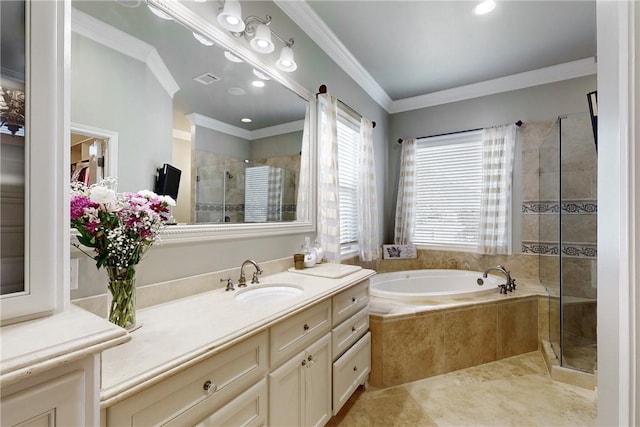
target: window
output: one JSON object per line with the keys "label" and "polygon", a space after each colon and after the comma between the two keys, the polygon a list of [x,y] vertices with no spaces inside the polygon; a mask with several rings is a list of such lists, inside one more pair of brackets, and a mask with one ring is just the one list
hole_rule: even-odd
{"label": "window", "polygon": [[478,243],[479,222],[481,202],[483,131],[469,132],[426,138],[417,141],[416,154],[416,213],[413,240],[415,244],[448,249],[476,250]]}
{"label": "window", "polygon": [[358,213],[357,190],[359,155],[358,145],[360,136],[359,123],[339,109],[337,125],[338,165],[340,223],[340,234],[341,254],[346,254],[358,251]]}

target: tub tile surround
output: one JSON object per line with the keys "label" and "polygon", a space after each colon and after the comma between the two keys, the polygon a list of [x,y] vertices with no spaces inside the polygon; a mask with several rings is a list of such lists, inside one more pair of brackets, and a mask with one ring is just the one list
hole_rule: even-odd
{"label": "tub tile surround", "polygon": [[377,387],[388,387],[493,361],[536,350],[540,341],[539,310],[539,296],[544,296],[544,289],[533,281],[525,282],[514,294],[504,295],[497,293],[472,298],[435,301],[426,305],[412,305],[373,297],[370,304],[370,321],[373,345],[372,350],[372,368],[370,383]]}
{"label": "tub tile surround", "polygon": [[540,352],[536,351],[485,364],[435,376],[401,385],[380,389],[373,387],[365,391],[359,389],[328,426],[389,426],[393,425],[432,426],[462,425],[467,426],[523,425],[534,426],[590,426],[596,424],[596,398],[595,391],[556,381],[550,376]]}
{"label": "tub tile surround", "polygon": [[264,276],[260,284],[279,283],[295,284],[302,287],[304,292],[294,299],[283,301],[273,301],[268,304],[239,302],[234,299],[235,292],[226,292],[221,288],[142,309],[137,312],[137,321],[143,324],[141,328],[131,333],[131,342],[108,350],[102,354],[102,379],[101,406],[107,407],[147,388],[170,376],[211,356],[256,333],[263,331],[275,323],[372,276],[374,271],[363,269],[339,279],[329,279],[290,272],[282,272]]}

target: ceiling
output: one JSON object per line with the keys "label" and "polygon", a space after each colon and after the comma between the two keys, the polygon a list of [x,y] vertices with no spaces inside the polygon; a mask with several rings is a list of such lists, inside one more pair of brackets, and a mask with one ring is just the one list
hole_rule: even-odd
{"label": "ceiling", "polygon": [[[396,101],[556,66],[561,71],[568,67],[557,66],[596,56],[596,12],[595,1],[498,1],[494,12],[484,16],[476,16],[471,11],[478,1],[344,1],[306,0],[306,8],[297,2],[275,0],[279,6],[303,28],[325,51],[341,52],[355,62],[347,65],[342,61],[343,68],[356,70],[360,67],[371,78],[355,78],[371,93],[382,93],[378,100]],[[328,33],[320,37],[316,27],[326,26]],[[590,70],[596,70],[592,59]]]}

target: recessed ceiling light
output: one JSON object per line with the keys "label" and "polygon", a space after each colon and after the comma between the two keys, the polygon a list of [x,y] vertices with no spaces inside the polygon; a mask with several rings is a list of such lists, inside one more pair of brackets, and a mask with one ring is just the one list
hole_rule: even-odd
{"label": "recessed ceiling light", "polygon": [[243,118],[240,120],[244,123],[251,123],[252,121],[252,119],[248,118]]}
{"label": "recessed ceiling light", "polygon": [[224,55],[229,61],[238,63],[242,63],[243,61],[242,59],[232,53],[228,51],[226,51],[225,50]]}
{"label": "recessed ceiling light", "polygon": [[267,75],[261,71],[258,70],[254,68],[253,70],[253,74],[260,79],[265,81],[269,81],[271,78]]}
{"label": "recessed ceiling light", "polygon": [[255,87],[261,88],[265,86],[265,82],[261,80],[255,80],[254,82],[253,80],[251,84]]}
{"label": "recessed ceiling light", "polygon": [[243,95],[245,94],[245,90],[241,88],[237,87],[233,87],[228,89],[228,93],[232,95],[239,96]]}
{"label": "recessed ceiling light", "polygon": [[496,5],[496,4],[495,0],[485,0],[480,3],[473,9],[473,13],[476,15],[484,15],[489,13],[495,9]]}

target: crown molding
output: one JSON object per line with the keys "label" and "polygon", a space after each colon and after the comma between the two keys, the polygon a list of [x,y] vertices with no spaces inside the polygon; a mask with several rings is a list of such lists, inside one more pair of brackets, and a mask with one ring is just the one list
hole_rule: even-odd
{"label": "crown molding", "polygon": [[392,102],[391,98],[343,44],[332,31],[305,1],[274,0],[275,4],[286,14],[331,58],[383,108],[387,111]]}
{"label": "crown molding", "polygon": [[330,57],[382,107],[391,114],[459,101],[541,85],[596,74],[596,59],[593,57],[485,81],[417,96],[392,101],[388,95],[342,43],[326,24],[311,8],[305,1],[275,0],[273,1]]}
{"label": "crown molding", "polygon": [[[251,141],[258,139],[285,134],[297,131],[303,130],[304,124],[304,120],[295,121],[251,131],[243,129],[198,113],[192,113],[185,116],[192,125],[196,125],[224,133]],[[176,130],[173,131],[175,136]]]}
{"label": "crown molding", "polygon": [[72,8],[71,30],[76,33],[130,57],[145,63],[148,68],[157,79],[161,85],[171,98],[180,88],[154,47],[89,15],[74,8]]}
{"label": "crown molding", "polygon": [[414,110],[444,104],[515,90],[596,74],[597,70],[595,57],[583,59],[499,78],[489,80],[409,98],[393,101],[388,111],[390,114]]}

